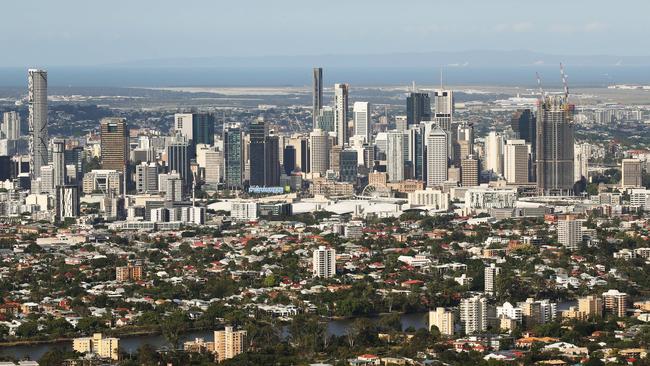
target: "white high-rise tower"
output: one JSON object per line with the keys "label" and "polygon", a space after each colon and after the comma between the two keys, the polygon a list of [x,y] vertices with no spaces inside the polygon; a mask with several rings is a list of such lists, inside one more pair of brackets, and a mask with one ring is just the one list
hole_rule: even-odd
{"label": "white high-rise tower", "polygon": [[349,85],[338,83],[334,85],[335,93],[335,130],[337,138],[336,144],[342,146],[347,143],[349,138],[348,133],[348,99]]}
{"label": "white high-rise tower", "polygon": [[355,102],[353,106],[353,115],[355,131],[355,136],[359,136],[363,137],[366,143],[370,143],[371,127],[370,110],[370,106],[368,102]]}
{"label": "white high-rise tower", "polygon": [[441,184],[447,180],[448,166],[448,135],[443,129],[436,125],[427,136],[427,150],[426,154],[427,160],[427,178],[426,180],[427,186],[433,186]]}

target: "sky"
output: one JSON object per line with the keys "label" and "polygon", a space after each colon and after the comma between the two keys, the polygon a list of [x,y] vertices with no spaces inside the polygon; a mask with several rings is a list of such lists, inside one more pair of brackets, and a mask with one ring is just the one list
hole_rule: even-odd
{"label": "sky", "polygon": [[548,0],[540,1],[518,0],[405,0],[238,0],[234,1],[208,0],[35,0],[29,1],[7,0],[0,7],[2,15],[0,23],[0,66],[22,67],[33,66],[91,66],[143,60],[192,57],[342,54],[380,54],[400,52],[413,52],[485,50],[526,50],[556,54],[639,56],[650,56],[650,27],[646,21],[650,10],[650,1],[644,0]]}

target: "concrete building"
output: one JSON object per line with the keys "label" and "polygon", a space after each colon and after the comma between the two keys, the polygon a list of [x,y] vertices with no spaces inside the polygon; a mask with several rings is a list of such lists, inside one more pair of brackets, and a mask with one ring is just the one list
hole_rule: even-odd
{"label": "concrete building", "polygon": [[497,176],[503,176],[503,160],[504,138],[502,134],[498,132],[494,131],[490,131],[487,136],[485,140],[485,170],[490,171]]}
{"label": "concrete building", "polygon": [[48,128],[47,75],[47,71],[36,69],[28,69],[28,94],[29,124],[30,142],[29,140],[30,174],[32,180],[40,177],[41,167],[48,164],[48,145],[49,139]]}
{"label": "concrete building", "polygon": [[496,283],[501,269],[493,263],[484,269],[484,292],[489,295],[496,295]]}
{"label": "concrete building", "polygon": [[323,106],[323,69],[319,67],[320,68],[313,68],[312,89],[312,129],[317,128],[318,121],[318,117]]}
{"label": "concrete building", "polygon": [[226,326],[224,330],[214,332],[214,351],[216,354],[216,358],[219,363],[225,360],[230,359],[244,352],[245,348],[247,332],[243,330],[236,331],[230,326]]}
{"label": "concrete building", "polygon": [[504,164],[504,177],[509,184],[526,184],[529,182],[530,170],[530,160],[531,146],[522,139],[516,139],[512,140],[507,140],[504,146],[504,152],[503,156]]}
{"label": "concrete building", "polygon": [[642,175],[643,173],[641,161],[638,159],[622,159],[622,173],[621,184],[623,188],[627,188],[642,187]]}
{"label": "concrete building", "polygon": [[461,160],[461,185],[465,187],[471,187],[479,185],[479,178],[480,172],[479,161],[472,155],[470,155],[466,158]]}
{"label": "concrete building", "polygon": [[449,209],[449,203],[450,199],[449,194],[437,189],[429,188],[423,190],[417,190],[414,192],[408,194],[408,201],[409,205],[417,207],[422,206],[435,210],[446,211]]}
{"label": "concrete building", "polygon": [[603,308],[605,312],[621,318],[626,316],[627,307],[629,302],[629,295],[625,293],[622,293],[615,289],[611,289],[606,292],[602,294],[603,302]]}
{"label": "concrete building", "polygon": [[427,137],[427,148],[426,152],[427,166],[427,174],[426,184],[430,187],[443,184],[447,180],[448,166],[448,135],[444,130],[438,127],[432,129]]}
{"label": "concrete building", "polygon": [[129,156],[129,133],[125,118],[105,118],[100,121],[101,139],[101,159],[102,169],[109,170],[114,170],[119,172],[125,174]]}
{"label": "concrete building", "polygon": [[603,315],[603,300],[601,297],[590,295],[578,299],[578,310],[584,318],[599,317]]}
{"label": "concrete building", "polygon": [[434,326],[437,327],[441,334],[445,336],[453,336],[455,332],[455,313],[451,310],[441,307],[437,307],[436,310],[429,311],[429,330],[431,330]]}
{"label": "concrete building", "polygon": [[582,242],[582,221],[576,219],[572,217],[568,217],[562,220],[558,220],[557,227],[558,242],[570,250],[576,250]]}
{"label": "concrete building", "polygon": [[370,143],[372,128],[371,123],[370,104],[367,102],[355,102],[353,105],[353,116],[355,132],[355,136],[359,136],[363,137],[365,143]]}
{"label": "concrete building", "polygon": [[465,334],[473,334],[482,332],[486,330],[488,325],[488,317],[487,319],[488,308],[487,299],[479,295],[476,295],[472,297],[462,299],[460,303],[460,318]]}
{"label": "concrete building", "polygon": [[393,130],[388,132],[387,149],[386,157],[387,165],[386,169],[388,174],[388,182],[398,182],[404,180],[404,163],[405,159],[404,152],[404,136],[403,132]]}
{"label": "concrete building", "polygon": [[55,217],[56,221],[63,221],[67,218],[76,219],[80,214],[80,208],[79,189],[77,185],[61,185],[56,187],[56,213]]}
{"label": "concrete building", "polygon": [[115,360],[119,360],[119,338],[105,337],[100,333],[96,333],[91,337],[74,338],[73,343],[73,350],[80,353],[91,353],[96,355],[101,358]]}
{"label": "concrete building", "polygon": [[348,143],[349,136],[348,129],[348,102],[349,84],[338,83],[334,85],[335,101],[335,120],[336,144],[342,146]]}
{"label": "concrete building", "polygon": [[324,246],[318,246],[320,247],[313,252],[313,277],[330,278],[336,276],[336,251],[331,248],[327,248]]}
{"label": "concrete building", "polygon": [[231,219],[239,221],[254,221],[258,219],[257,202],[253,201],[241,200],[232,200],[231,203]]}
{"label": "concrete building", "polygon": [[329,159],[330,155],[330,140],[328,135],[324,130],[316,129],[310,133],[309,154],[310,152],[310,167],[312,173],[320,174],[320,176],[324,176],[330,165]]}

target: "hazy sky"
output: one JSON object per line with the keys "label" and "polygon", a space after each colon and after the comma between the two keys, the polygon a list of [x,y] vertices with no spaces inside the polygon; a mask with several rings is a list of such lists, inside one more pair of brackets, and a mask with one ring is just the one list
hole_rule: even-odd
{"label": "hazy sky", "polygon": [[650,27],[648,19],[650,0],[547,0],[541,1],[519,0],[390,0],[237,0],[231,1],[209,0],[5,0],[1,4],[0,39],[0,66],[18,66],[91,65],[136,60],[181,57],[366,53],[525,49],[540,52],[568,54],[650,55]]}

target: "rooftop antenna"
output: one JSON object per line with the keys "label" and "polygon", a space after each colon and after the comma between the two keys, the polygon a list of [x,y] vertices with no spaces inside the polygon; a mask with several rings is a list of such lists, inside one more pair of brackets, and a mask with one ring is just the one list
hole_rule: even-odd
{"label": "rooftop antenna", "polygon": [[541,78],[538,72],[536,72],[536,75],[537,83],[540,95],[540,98],[543,98],[544,96],[544,92],[542,86]]}
{"label": "rooftop antenna", "polygon": [[567,77],[565,73],[563,64],[560,61],[560,71],[563,85],[565,98],[566,99],[568,100],[569,92],[568,84],[567,81]]}
{"label": "rooftop antenna", "polygon": [[412,85],[411,90],[412,92],[416,92],[416,86],[415,81],[412,81]]}

